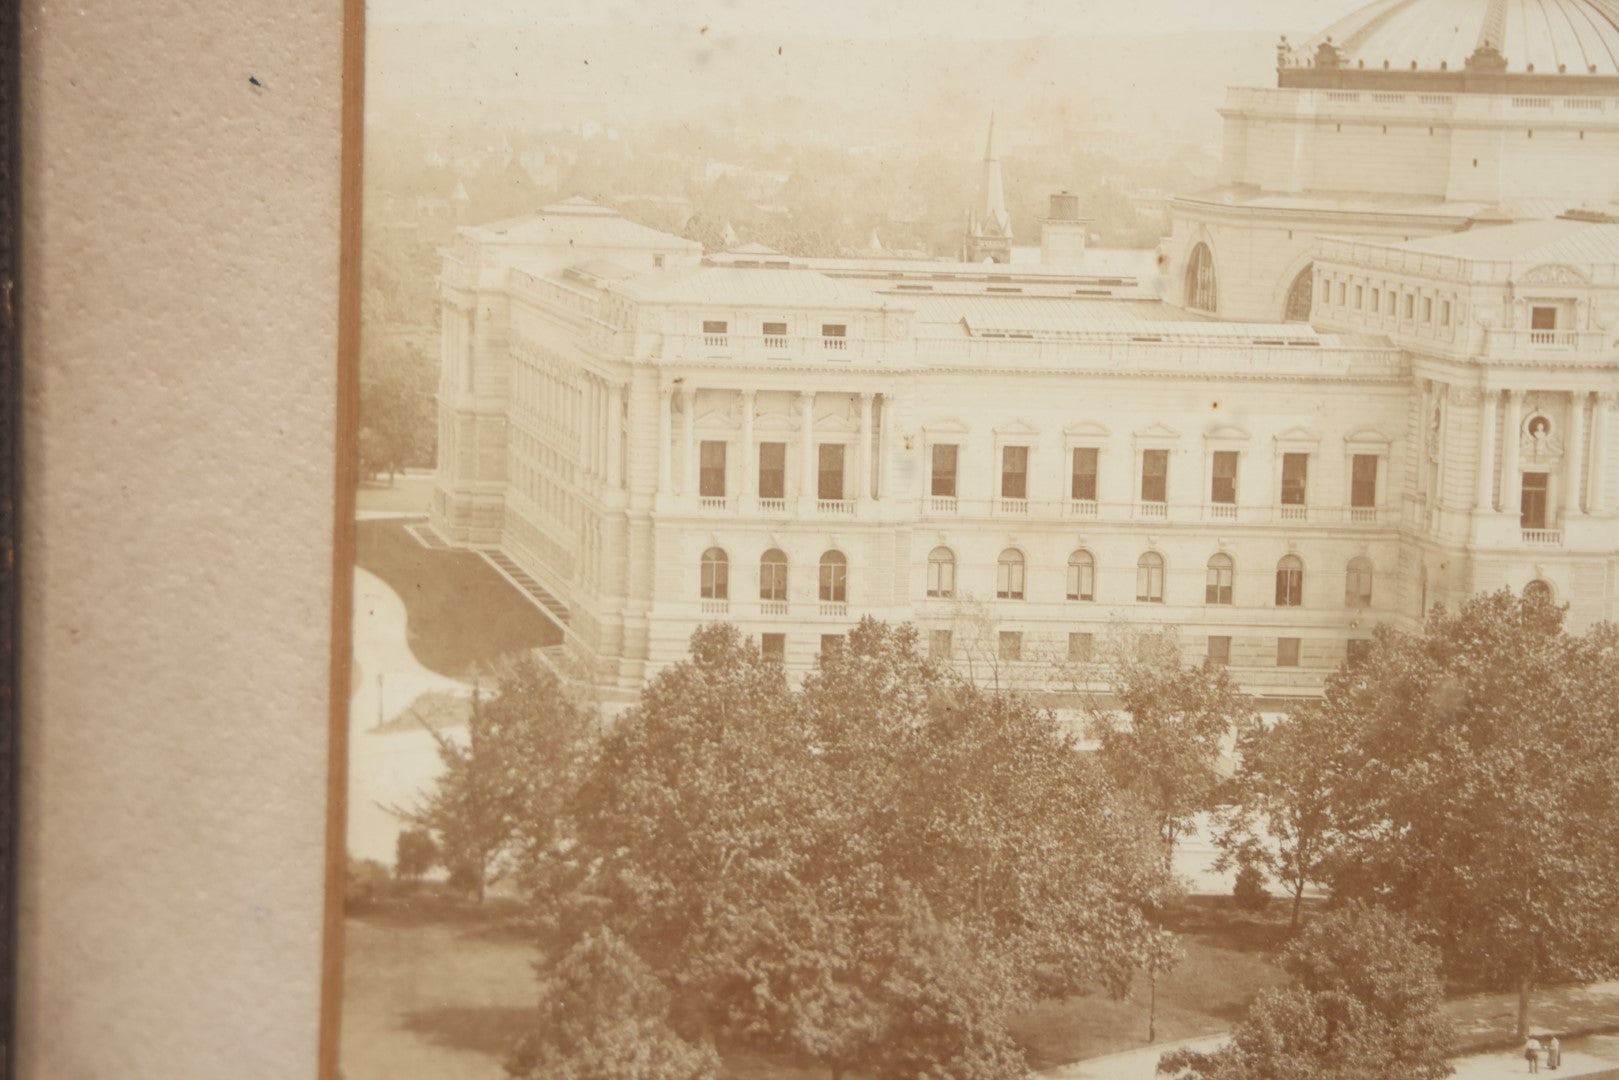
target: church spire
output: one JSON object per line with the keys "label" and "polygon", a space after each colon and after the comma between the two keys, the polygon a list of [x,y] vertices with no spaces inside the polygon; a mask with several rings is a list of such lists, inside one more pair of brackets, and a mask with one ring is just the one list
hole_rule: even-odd
{"label": "church spire", "polygon": [[992,111],[986,142],[981,185],[983,200],[978,232],[982,235],[1011,237],[1009,216],[1006,210],[1003,184],[995,126],[995,117]]}
{"label": "church spire", "polygon": [[980,205],[968,215],[968,227],[964,245],[964,258],[970,262],[990,261],[1002,264],[1010,261],[1012,231],[1006,205],[994,115],[992,111],[985,147],[981,178]]}

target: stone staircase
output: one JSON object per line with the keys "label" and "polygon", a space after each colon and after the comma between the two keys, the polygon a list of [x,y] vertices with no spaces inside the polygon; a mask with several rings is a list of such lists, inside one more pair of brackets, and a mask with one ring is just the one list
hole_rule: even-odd
{"label": "stone staircase", "polygon": [[503,552],[497,549],[478,549],[478,553],[505,579],[524,594],[561,628],[566,629],[569,617],[568,608]]}

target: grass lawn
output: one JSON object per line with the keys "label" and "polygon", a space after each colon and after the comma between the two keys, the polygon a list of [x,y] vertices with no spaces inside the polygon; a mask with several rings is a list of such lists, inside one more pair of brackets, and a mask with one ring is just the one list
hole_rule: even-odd
{"label": "grass lawn", "polygon": [[492,659],[561,641],[561,631],[474,552],[427,550],[406,532],[403,523],[392,519],[358,522],[356,538],[356,564],[381,578],[402,597],[407,610],[409,647],[422,665],[448,677],[464,679],[480,672]]}
{"label": "grass lawn", "polygon": [[[491,899],[486,912],[431,901],[350,917],[346,922],[343,1069],[345,1080],[409,1080],[416,1077],[501,1080],[504,1055],[531,1019],[538,989],[532,966],[535,955],[510,906]],[[1257,918],[1238,913],[1227,897],[1189,899],[1174,917],[1188,954],[1177,970],[1159,981],[1157,1017],[1159,1043],[1226,1030],[1238,1020],[1248,1000],[1261,988],[1279,984],[1284,978],[1269,960],[1286,936],[1284,907]],[[1146,1045],[1147,989],[1143,981],[1129,1001],[1115,1002],[1101,994],[1042,1004],[1018,1019],[1012,1029],[1034,1069]],[[733,1048],[724,1053],[729,1080],[824,1080],[827,1071],[809,1062],[798,1062]]]}

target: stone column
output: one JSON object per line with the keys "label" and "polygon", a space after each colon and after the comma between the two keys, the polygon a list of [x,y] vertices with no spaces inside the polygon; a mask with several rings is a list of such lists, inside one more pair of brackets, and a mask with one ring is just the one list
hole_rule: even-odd
{"label": "stone column", "polygon": [[869,496],[872,466],[871,455],[872,422],[873,416],[873,395],[869,392],[859,394],[859,432],[856,459],[856,479],[854,495],[855,500],[863,500]]}
{"label": "stone column", "polygon": [[754,430],[756,391],[750,389],[741,391],[740,398],[742,417],[741,445],[739,458],[741,473],[739,489],[743,498],[751,498],[756,492],[756,480]]}
{"label": "stone column", "polygon": [[608,484],[616,488],[622,488],[626,486],[624,474],[622,447],[623,389],[616,383],[609,386],[606,424]]}
{"label": "stone column", "polygon": [[811,391],[803,391],[799,393],[800,415],[800,451],[801,481],[799,495],[802,500],[813,500],[816,496],[815,477],[814,410],[815,394]]}
{"label": "stone column", "polygon": [[1452,406],[1450,388],[1448,384],[1441,384],[1437,387],[1436,400],[1440,413],[1440,424],[1437,436],[1434,500],[1433,504],[1436,508],[1445,505],[1445,492],[1448,476],[1449,440]]}
{"label": "stone column", "polygon": [[673,393],[670,387],[660,387],[657,411],[658,429],[657,459],[658,465],[658,494],[665,495],[672,493],[671,471],[671,460],[673,455],[672,422]]}
{"label": "stone column", "polygon": [[1522,479],[1521,474],[1521,436],[1523,392],[1519,390],[1509,390],[1506,395],[1505,432],[1501,478],[1501,511],[1515,516],[1521,514]]}
{"label": "stone column", "polygon": [[880,499],[889,499],[891,490],[891,460],[894,450],[892,435],[894,416],[891,406],[891,395],[884,393],[881,397],[880,409],[878,417],[878,481],[876,497]]}
{"label": "stone column", "polygon": [[1605,489],[1608,466],[1610,420],[1608,414],[1613,399],[1609,394],[1598,392],[1594,399],[1591,440],[1591,460],[1588,505],[1589,513],[1602,513],[1608,510]]}
{"label": "stone column", "polygon": [[694,387],[683,385],[681,389],[682,417],[682,443],[680,457],[680,489],[683,494],[690,495],[695,494],[696,487],[693,472],[693,461],[695,453],[695,424],[694,409],[696,392]]}
{"label": "stone column", "polygon": [[1584,487],[1582,483],[1586,436],[1585,427],[1585,412],[1588,394],[1584,392],[1577,392],[1571,395],[1569,436],[1564,442],[1563,488],[1566,492],[1563,509],[1569,514],[1578,515],[1584,512]]}
{"label": "stone column", "polygon": [[1480,414],[1480,439],[1477,457],[1477,480],[1475,498],[1475,508],[1477,512],[1491,512],[1494,506],[1494,461],[1496,437],[1498,394],[1487,390],[1481,395]]}

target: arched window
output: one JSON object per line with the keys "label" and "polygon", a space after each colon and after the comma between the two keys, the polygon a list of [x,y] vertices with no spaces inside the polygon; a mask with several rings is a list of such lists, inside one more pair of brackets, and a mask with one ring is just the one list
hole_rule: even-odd
{"label": "arched window", "polygon": [[725,552],[718,548],[709,548],[703,554],[701,560],[701,595],[702,599],[721,600],[728,599],[728,558]]}
{"label": "arched window", "polygon": [[1212,253],[1206,244],[1200,242],[1193,248],[1187,265],[1185,286],[1188,307],[1202,311],[1213,312],[1217,310],[1217,287]]}
{"label": "arched window", "polygon": [[1024,599],[1025,561],[1022,553],[1014,549],[1006,549],[999,557],[997,569],[997,598],[1020,600]]}
{"label": "arched window", "polygon": [[1164,561],[1161,555],[1154,552],[1146,552],[1138,559],[1138,565],[1136,598],[1138,602],[1159,603],[1164,602]]}
{"label": "arched window", "polygon": [[761,557],[760,568],[760,599],[766,601],[787,601],[788,561],[785,553],[778,549],[770,549]]}
{"label": "arched window", "polygon": [[1081,549],[1073,552],[1068,559],[1068,573],[1067,598],[1071,600],[1090,601],[1094,599],[1094,558],[1089,552]]}
{"label": "arched window", "polygon": [[941,546],[930,551],[928,559],[927,595],[931,597],[948,598],[954,596],[955,586],[955,556],[949,548]]}
{"label": "arched window", "polygon": [[822,602],[842,603],[847,601],[847,559],[840,551],[830,550],[821,555],[820,568],[819,597]]}
{"label": "arched window", "polygon": [[1298,557],[1289,555],[1280,560],[1277,566],[1275,597],[1277,606],[1289,607],[1302,605],[1303,563]]}
{"label": "arched window", "polygon": [[1231,605],[1233,601],[1234,562],[1230,556],[1223,553],[1217,553],[1210,558],[1207,569],[1206,604]]}
{"label": "arched window", "polygon": [[1345,603],[1348,608],[1366,608],[1371,606],[1373,585],[1373,565],[1369,558],[1357,557],[1350,560],[1347,566]]}
{"label": "arched window", "polygon": [[1534,601],[1550,603],[1553,599],[1553,591],[1549,583],[1541,579],[1536,579],[1527,583],[1523,590],[1523,596],[1526,601]]}
{"label": "arched window", "polygon": [[1313,294],[1313,264],[1304,268],[1295,278],[1290,288],[1286,299],[1284,311],[1284,322],[1309,322],[1312,310]]}

